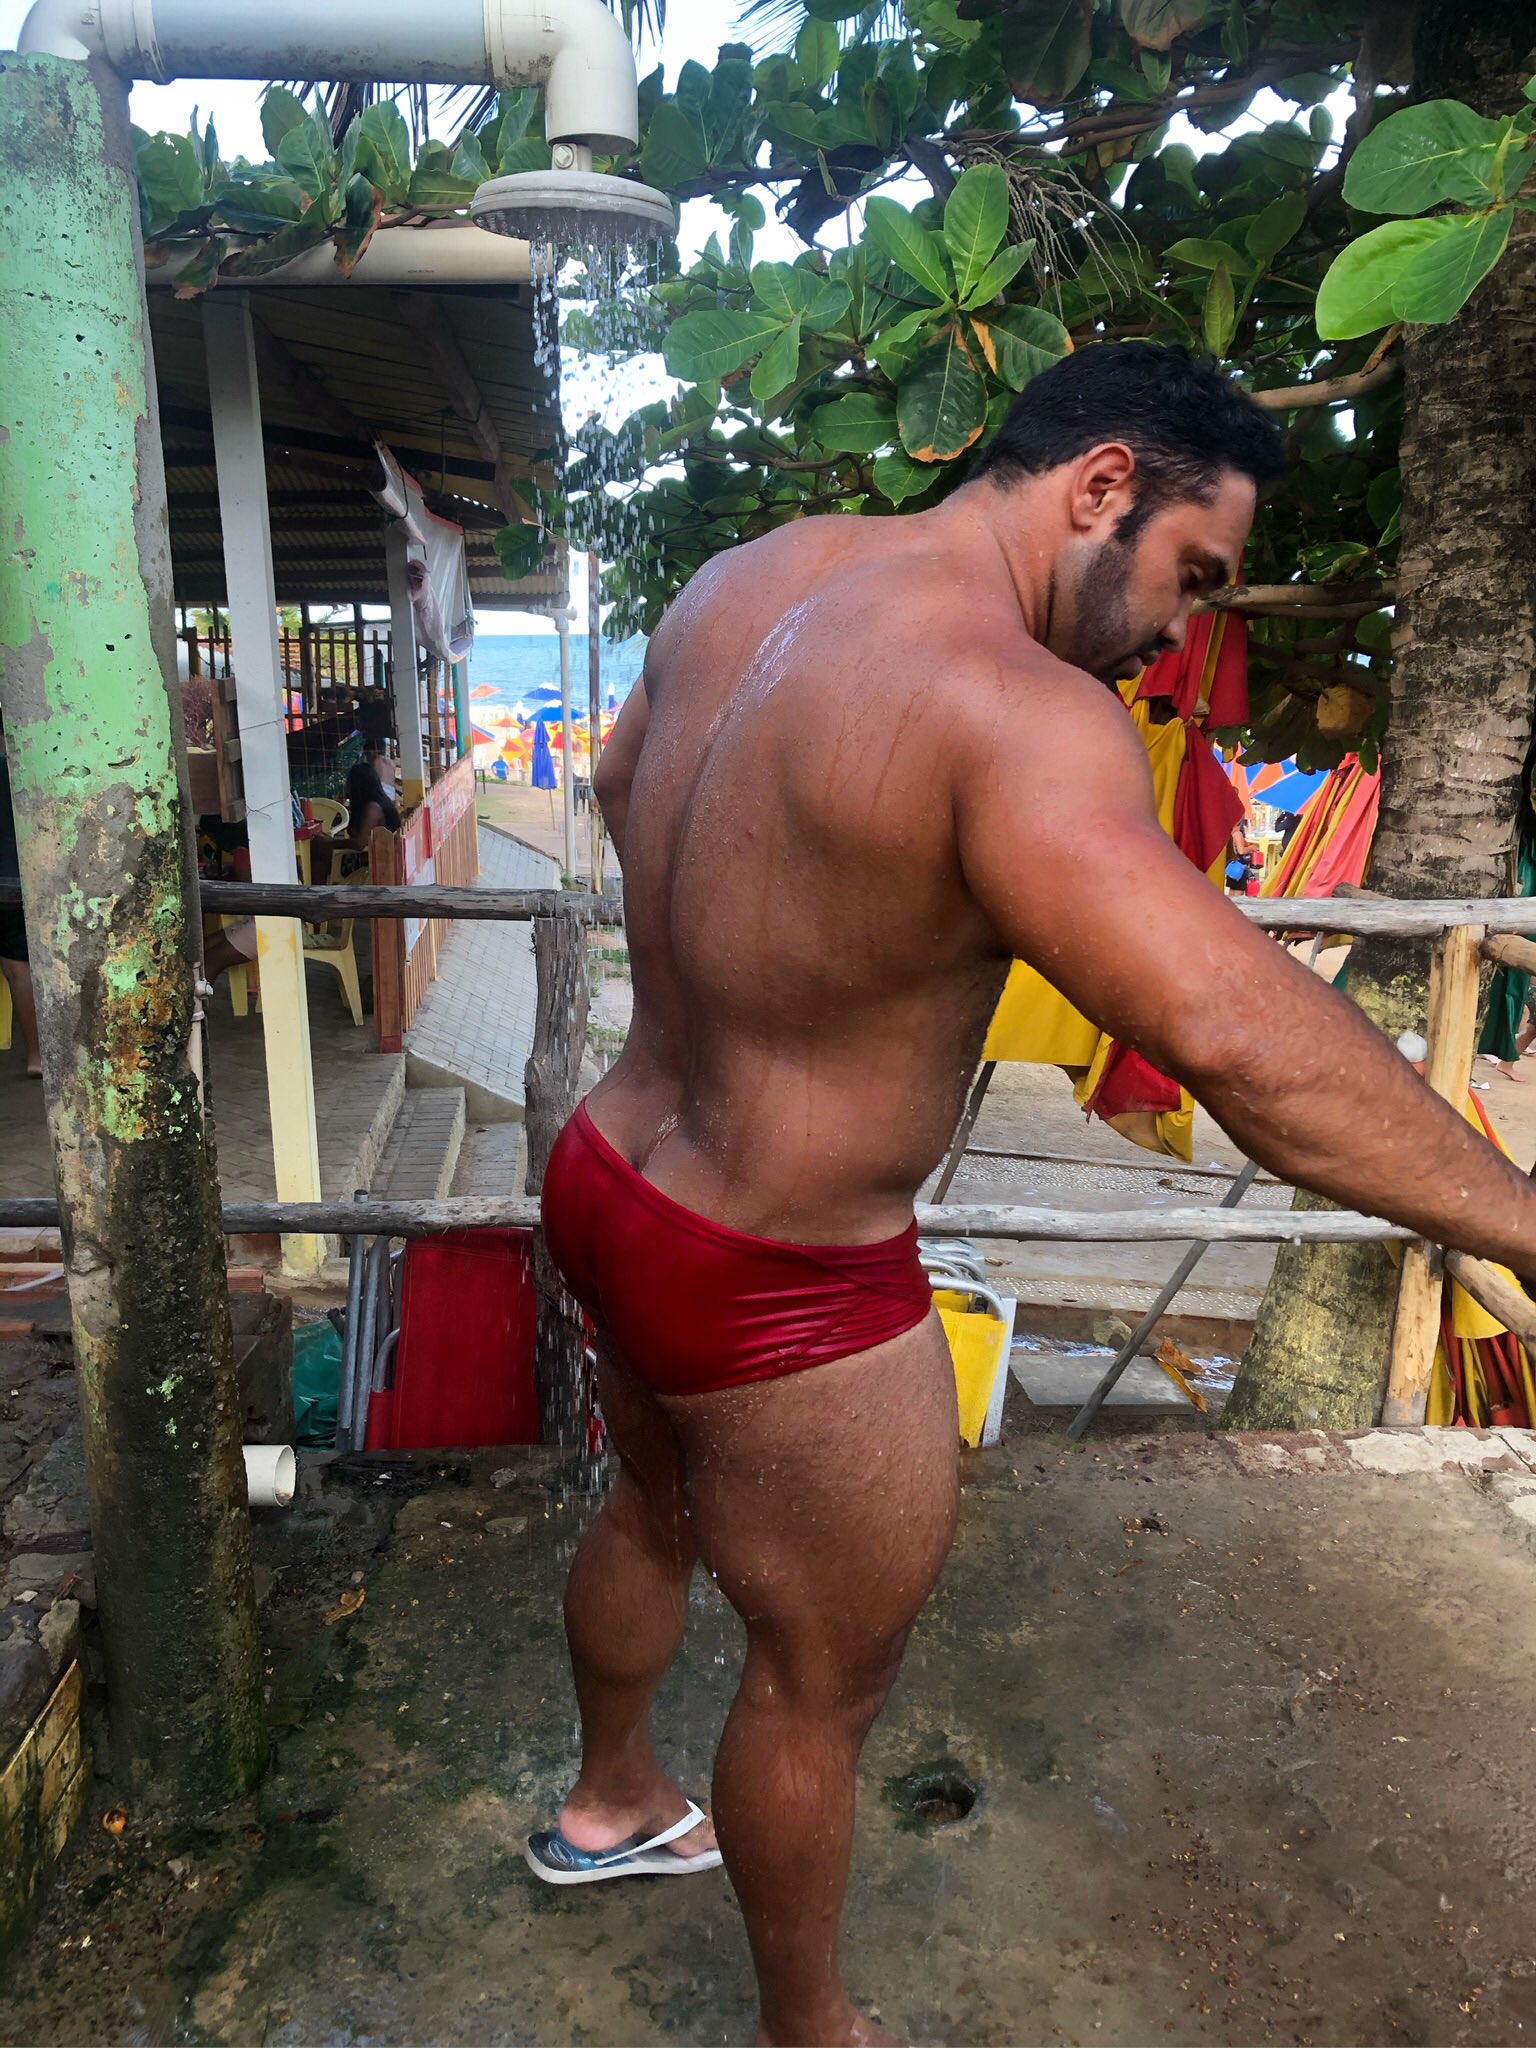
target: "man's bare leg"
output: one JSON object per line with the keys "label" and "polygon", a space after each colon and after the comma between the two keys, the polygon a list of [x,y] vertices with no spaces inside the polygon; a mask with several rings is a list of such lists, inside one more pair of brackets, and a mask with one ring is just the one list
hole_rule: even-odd
{"label": "man's bare leg", "polygon": [[[561,1832],[574,1847],[607,1850],[637,1833],[659,1833],[684,1815],[686,1797],[663,1769],[650,1741],[649,1711],[657,1688],[679,1645],[685,1624],[688,1587],[697,1556],[684,1490],[681,1451],[668,1418],[643,1386],[610,1357],[600,1368],[600,1397],[622,1470],[580,1545],[569,1576],[565,1604],[566,1629],[582,1726],[582,1771],[558,1818]],[[714,1847],[713,1830],[706,1821],[669,1845],[683,1857]]]}
{"label": "man's bare leg", "polygon": [[954,1370],[936,1317],[870,1352],[765,1384],[663,1402],[683,1437],[694,1529],[702,1555],[747,1626],[748,1648],[741,1684],[720,1745],[714,1780],[714,1812],[724,1858],[747,1925],[759,1979],[762,2041],[796,2047],[886,2039],[857,2011],[840,1982],[837,1948],[852,1840],[856,1765],[863,1741],[891,1686],[911,1626],[936,1579],[952,1538],[957,1498],[958,1430]]}

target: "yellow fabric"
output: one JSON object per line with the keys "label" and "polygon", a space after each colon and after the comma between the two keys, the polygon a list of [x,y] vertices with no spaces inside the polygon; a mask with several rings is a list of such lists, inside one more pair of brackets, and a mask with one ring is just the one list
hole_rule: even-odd
{"label": "yellow fabric", "polygon": [[[1447,1282],[1452,1329],[1458,1339],[1473,1341],[1506,1334],[1506,1327],[1453,1280]],[[1454,1383],[1443,1343],[1437,1343],[1426,1409],[1426,1423],[1446,1427],[1456,1420]],[[1462,1351],[1468,1420],[1474,1428],[1491,1426],[1491,1406],[1481,1364],[1474,1352]],[[1527,1414],[1536,1421],[1536,1374],[1524,1344],[1516,1344]],[[1463,1106],[1464,1117],[1481,1133],[1485,1128],[1469,1096]],[[1507,1149],[1490,1116],[1486,1128],[1499,1150],[1508,1156]],[[1517,1289],[1519,1284],[1509,1269],[1493,1265],[1493,1270]]]}
{"label": "yellow fabric", "polygon": [[969,1311],[964,1305],[971,1297],[947,1290],[935,1290],[934,1298],[955,1369],[961,1439],[972,1448],[979,1446],[997,1377],[1007,1367],[1004,1353],[1005,1325],[993,1314]]}
{"label": "yellow fabric", "polygon": [[[1066,1069],[1074,1082],[1076,1100],[1082,1105],[1092,1096],[1113,1042],[1030,965],[1014,962],[983,1047],[986,1061],[1050,1064]],[[1159,821],[1171,838],[1179,777],[1187,752],[1187,728],[1180,718],[1154,724],[1149,701],[1129,702],[1128,711],[1148,751]],[[1180,1110],[1158,1116],[1140,1112],[1107,1120],[1131,1142],[1190,1162],[1193,1155],[1193,1099],[1182,1089]],[[1135,682],[1119,685],[1123,697],[1136,688]],[[1211,873],[1219,882],[1223,863],[1218,861]]]}

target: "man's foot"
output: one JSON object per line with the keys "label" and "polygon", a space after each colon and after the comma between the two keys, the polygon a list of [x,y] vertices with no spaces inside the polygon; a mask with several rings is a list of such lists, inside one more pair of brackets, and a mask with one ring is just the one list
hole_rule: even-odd
{"label": "man's foot", "polygon": [[[660,1773],[645,1793],[619,1802],[594,1801],[581,1797],[579,1784],[565,1802],[556,1822],[560,1833],[571,1846],[589,1852],[604,1852],[636,1837],[644,1839],[668,1829],[686,1813],[689,1801],[671,1779]],[[718,1848],[712,1823],[708,1816],[665,1846],[671,1853],[687,1859]]]}
{"label": "man's foot", "polygon": [[888,2033],[872,2018],[860,2012],[849,2002],[845,2012],[832,2017],[824,2024],[800,2024],[787,2033],[774,2033],[761,2021],[755,2039],[758,2048],[897,2048],[897,2037]]}

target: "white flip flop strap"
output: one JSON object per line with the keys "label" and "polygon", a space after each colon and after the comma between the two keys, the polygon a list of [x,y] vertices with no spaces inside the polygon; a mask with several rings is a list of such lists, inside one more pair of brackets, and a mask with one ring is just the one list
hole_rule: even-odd
{"label": "white flip flop strap", "polygon": [[666,1829],[643,1842],[618,1849],[595,1860],[599,1865],[627,1860],[668,1844],[700,1824],[706,1818],[701,1808],[690,1800],[683,1817]]}

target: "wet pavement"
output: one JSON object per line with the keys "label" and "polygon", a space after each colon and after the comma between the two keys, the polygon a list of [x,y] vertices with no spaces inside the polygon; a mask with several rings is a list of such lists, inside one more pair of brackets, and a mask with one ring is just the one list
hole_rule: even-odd
{"label": "wet pavement", "polygon": [[[1471,1468],[1442,1470],[1398,1439],[1270,1441],[1199,1434],[1072,1448],[1033,1435],[969,1460],[959,1543],[866,1756],[845,1958],[850,1985],[904,2039],[940,2042],[1517,2042],[1536,2026],[1528,1905],[1536,1863],[1530,1529],[1536,1465],[1528,1451],[1456,1435]],[[520,1841],[554,1809],[574,1766],[574,1721],[557,1620],[563,1566],[589,1504],[548,1452],[498,1452],[428,1463],[315,1462],[294,1515],[261,1531],[276,1764],[258,1799],[210,1828],[102,1830],[103,1780],[4,2003],[10,2042],[521,2043],[748,2042],[754,2025],[746,1948],[723,1873],[550,1892],[524,1869]],[[687,1648],[657,1715],[663,1752],[688,1788],[701,1791],[738,1656],[736,1623],[701,1578]]]}

